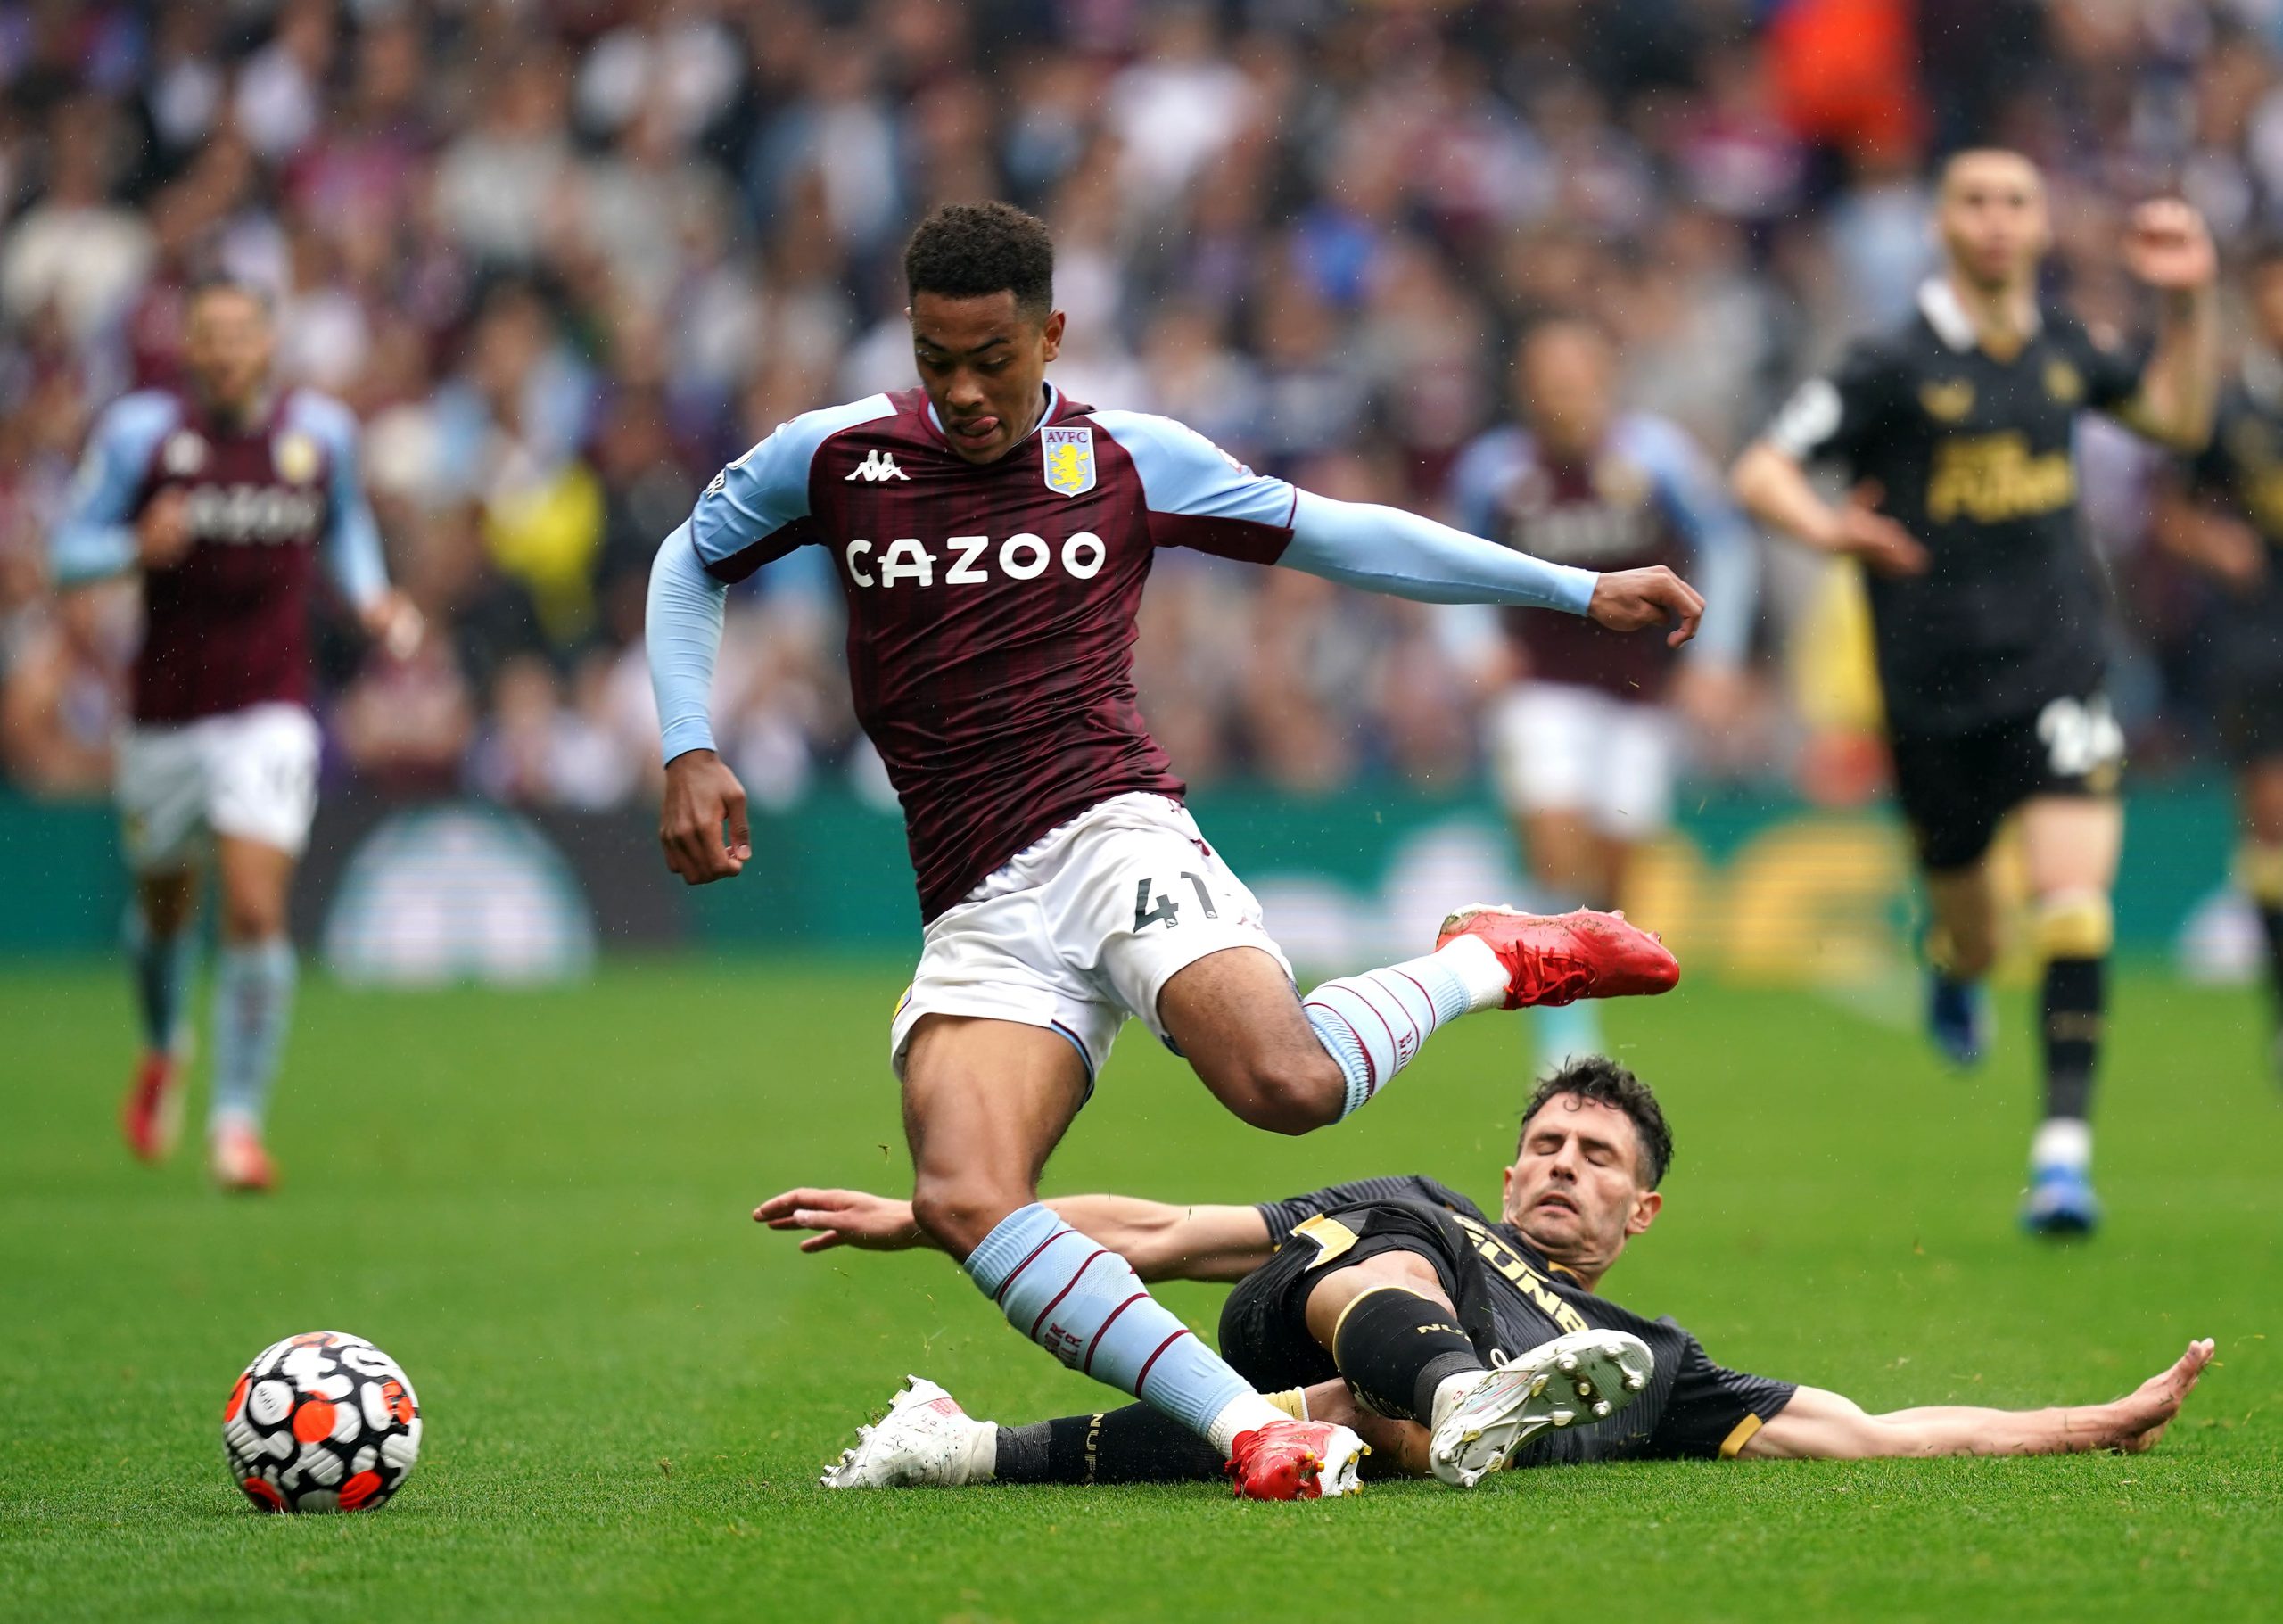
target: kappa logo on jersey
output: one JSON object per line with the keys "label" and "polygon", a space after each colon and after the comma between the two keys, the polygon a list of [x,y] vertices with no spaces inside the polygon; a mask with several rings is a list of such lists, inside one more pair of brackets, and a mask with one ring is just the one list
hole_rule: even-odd
{"label": "kappa logo on jersey", "polygon": [[909,480],[909,475],[896,466],[893,455],[876,448],[869,451],[863,462],[845,476],[845,482],[862,480],[870,482],[881,482],[891,480]]}
{"label": "kappa logo on jersey", "polygon": [[161,448],[160,461],[161,469],[167,475],[179,478],[194,474],[204,466],[208,458],[208,448],[203,439],[194,432],[184,428],[169,436]]}
{"label": "kappa logo on jersey", "polygon": [[1049,489],[1066,497],[1075,497],[1095,489],[1098,478],[1091,427],[1083,426],[1053,426],[1043,430],[1042,440],[1044,482]]}

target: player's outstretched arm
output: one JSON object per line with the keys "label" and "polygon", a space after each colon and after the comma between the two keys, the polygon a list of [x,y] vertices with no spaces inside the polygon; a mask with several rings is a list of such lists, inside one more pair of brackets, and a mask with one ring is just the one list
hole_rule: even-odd
{"label": "player's outstretched arm", "polygon": [[1366,590],[1422,602],[1505,604],[1566,610],[1623,632],[1669,625],[1669,642],[1677,647],[1694,636],[1703,614],[1703,600],[1688,584],[1663,566],[1601,574],[1545,561],[1404,510],[1378,505],[1345,502],[1299,490],[1291,510],[1292,540],[1277,563]]}
{"label": "player's outstretched arm", "polygon": [[2201,214],[2180,200],[2160,199],[2140,205],[2131,218],[2124,245],[2125,262],[2131,274],[2160,294],[2159,328],[2155,346],[2142,373],[2139,389],[2118,415],[2130,427],[2179,449],[2199,450],[2211,438],[2220,373],[2215,282],[2216,252]]}
{"label": "player's outstretched arm", "polygon": [[2106,1450],[2139,1453],[2155,1446],[2214,1356],[2213,1340],[2192,1341],[2179,1361],[2123,1397],[2104,1405],[2017,1411],[1964,1406],[1931,1406],[1873,1415],[1838,1394],[1801,1386],[1784,1410],[1760,1428],[1742,1447],[1742,1458],[1844,1459],[1975,1455],[2041,1455]]}
{"label": "player's outstretched arm", "polygon": [[[1273,1254],[1266,1221],[1253,1206],[1177,1206],[1104,1193],[1052,1199],[1044,1203],[1071,1227],[1125,1258],[1144,1282],[1176,1279],[1220,1282],[1240,1280]],[[775,1195],[754,1210],[754,1219],[777,1230],[814,1232],[800,1243],[803,1252],[817,1252],[841,1246],[886,1252],[935,1245],[914,1221],[909,1201],[850,1190],[800,1188]]]}
{"label": "player's outstretched arm", "polygon": [[721,636],[727,589],[702,567],[686,524],[668,536],[653,562],[646,613],[646,647],[659,720],[667,777],[661,808],[660,839],[668,868],[692,886],[737,875],[752,854],[746,795],[734,774],[715,753],[710,711],[713,672]]}

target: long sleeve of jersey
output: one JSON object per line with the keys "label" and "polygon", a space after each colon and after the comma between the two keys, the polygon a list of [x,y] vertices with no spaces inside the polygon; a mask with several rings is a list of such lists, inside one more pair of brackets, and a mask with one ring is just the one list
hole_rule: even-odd
{"label": "long sleeve of jersey", "polygon": [[1377,505],[1341,502],[1301,490],[1293,507],[1291,542],[1278,563],[1365,590],[1433,604],[1486,603],[1552,608],[1584,614],[1599,578],[1594,572],[1547,563],[1407,511]]}
{"label": "long sleeve of jersey", "polygon": [[686,523],[666,537],[656,556],[649,579],[646,612],[646,648],[660,726],[663,760],[669,762],[692,750],[715,747],[710,716],[713,679],[723,627],[727,587],[705,571]]}
{"label": "long sleeve of jersey", "polygon": [[136,499],[156,448],[178,420],[173,402],[160,395],[128,395],[105,410],[93,430],[64,515],[50,538],[50,570],[56,586],[68,588],[124,573],[136,566],[139,551],[134,523]]}
{"label": "long sleeve of jersey", "polygon": [[1093,414],[1133,458],[1142,479],[1154,530],[1163,544],[1191,547],[1253,561],[1282,565],[1367,590],[1424,602],[1512,604],[1585,613],[1597,577],[1591,572],[1549,564],[1405,510],[1326,499],[1249,470],[1183,424],[1146,414],[1103,411]]}
{"label": "long sleeve of jersey", "polygon": [[329,466],[328,517],[322,545],[328,572],[345,599],[359,609],[370,606],[387,590],[388,581],[379,529],[362,483],[356,419],[344,406],[303,395],[299,401],[301,422],[326,445]]}

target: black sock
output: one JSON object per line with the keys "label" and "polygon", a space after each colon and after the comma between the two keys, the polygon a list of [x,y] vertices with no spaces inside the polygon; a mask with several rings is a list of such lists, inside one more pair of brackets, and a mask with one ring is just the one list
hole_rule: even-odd
{"label": "black sock", "polygon": [[1220,1480],[1225,1463],[1213,1447],[1178,1422],[1147,1405],[1134,1404],[1105,1413],[1067,1417],[1022,1426],[999,1428],[994,1477],[998,1481],[1087,1485],[1163,1481]]}
{"label": "black sock", "polygon": [[1431,1421],[1433,1394],[1441,1382],[1451,1375],[1486,1367],[1449,1308],[1400,1286],[1373,1289],[1355,1298],[1343,1312],[1334,1333],[1333,1357],[1351,1389],[1380,1414],[1397,1420]]}
{"label": "black sock", "polygon": [[2046,1117],[2088,1118],[2102,1030],[2105,1005],[2105,960],[2097,958],[2055,958],[2046,965],[2042,998],[2046,1077]]}

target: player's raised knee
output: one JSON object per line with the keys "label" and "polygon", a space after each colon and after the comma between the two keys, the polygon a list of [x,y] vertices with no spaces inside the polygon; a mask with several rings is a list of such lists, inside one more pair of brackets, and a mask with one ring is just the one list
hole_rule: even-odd
{"label": "player's raised knee", "polygon": [[1298,1136],[1329,1125],[1339,1118],[1346,1092],[1344,1079],[1337,1066],[1323,1054],[1256,1058],[1240,1062],[1220,1079],[1207,1077],[1215,1092],[1245,1124],[1267,1131]]}
{"label": "player's raised knee", "polygon": [[1035,1199],[1029,1191],[1007,1190],[983,1179],[931,1176],[923,1172],[916,1177],[911,1203],[913,1219],[920,1228],[952,1257],[961,1259],[969,1255],[1006,1216]]}

